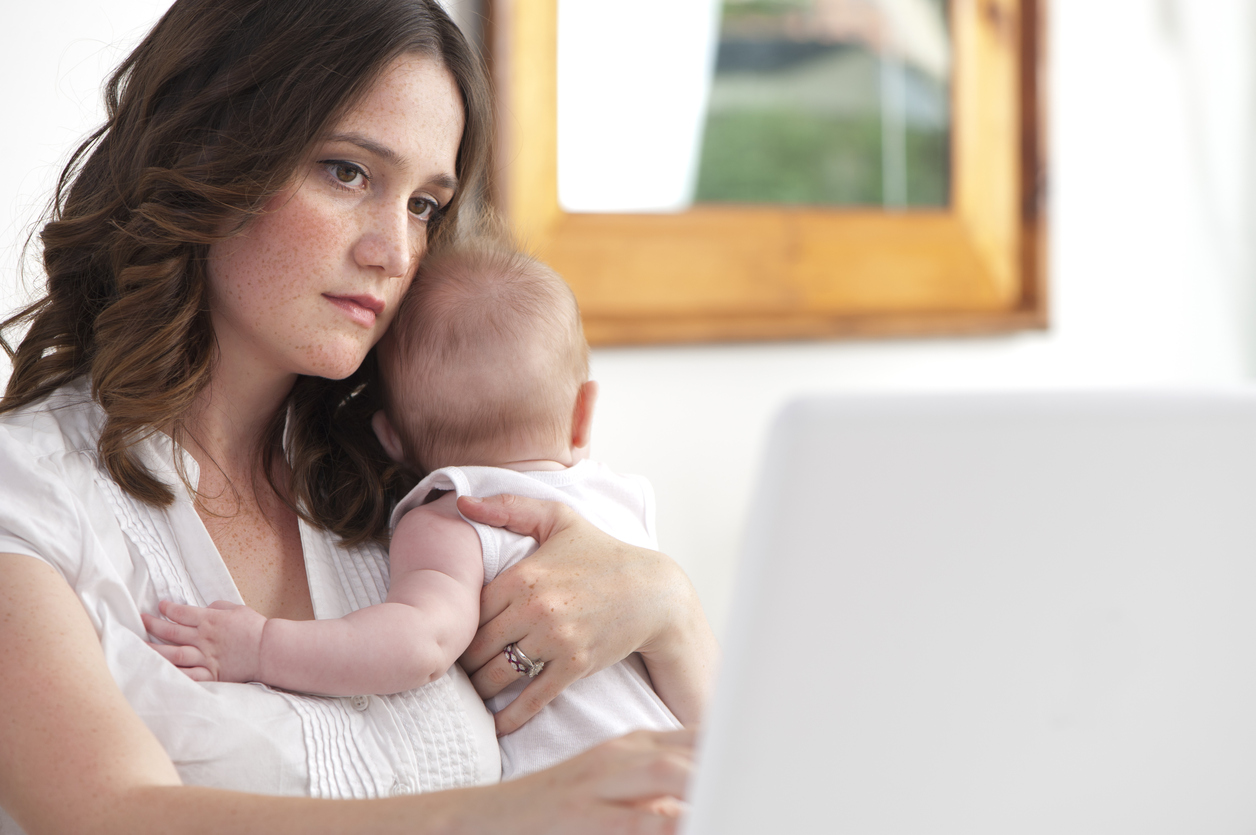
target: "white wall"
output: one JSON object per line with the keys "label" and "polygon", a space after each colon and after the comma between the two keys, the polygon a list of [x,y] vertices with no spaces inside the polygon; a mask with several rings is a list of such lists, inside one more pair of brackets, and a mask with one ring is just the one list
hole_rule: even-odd
{"label": "white wall", "polygon": [[[1243,0],[1054,0],[1051,27],[1051,262],[1052,326],[1048,332],[985,338],[596,350],[592,367],[603,388],[594,438],[597,455],[622,470],[648,474],[658,490],[661,542],[692,575],[717,627],[725,624],[734,563],[764,436],[771,417],[785,400],[800,393],[880,389],[1046,387],[1229,383],[1247,380],[1256,364],[1256,293],[1252,288],[1253,248],[1244,232],[1256,222],[1254,149],[1256,12]],[[109,68],[166,4],[166,0],[60,0],[56,3],[24,4],[8,13],[10,39],[0,57],[0,111],[5,114],[0,149],[9,171],[0,205],[0,307],[16,304],[16,244],[39,211],[69,147],[100,118],[98,85]]]}
{"label": "white wall", "polygon": [[657,487],[661,544],[690,571],[717,626],[725,623],[737,545],[749,514],[755,471],[771,417],[789,397],[802,393],[887,389],[949,389],[1229,383],[1248,379],[1255,360],[1256,307],[1251,303],[1251,248],[1243,232],[1256,225],[1253,211],[1252,50],[1256,5],[1243,1],[1053,0],[1050,30],[1051,188],[1051,329],[1046,332],[987,338],[597,350],[592,368],[603,389],[594,443],[596,454],[620,469],[648,474]]}
{"label": "white wall", "polygon": [[[116,65],[169,4],[168,0],[61,0],[57,2],[11,4],[6,10],[7,36],[0,54],[0,120],[0,158],[10,162],[0,193],[0,310],[9,311],[25,296],[18,291],[17,262],[20,247],[47,202],[59,170],[77,143],[104,118],[100,89],[109,70]],[[0,367],[0,377],[7,379],[8,367]],[[32,280],[39,275],[32,267]]]}

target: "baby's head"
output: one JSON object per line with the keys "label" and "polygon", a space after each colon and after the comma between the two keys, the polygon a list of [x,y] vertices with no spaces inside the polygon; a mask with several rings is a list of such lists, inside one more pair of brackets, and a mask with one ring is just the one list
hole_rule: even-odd
{"label": "baby's head", "polygon": [[389,454],[421,473],[451,465],[499,465],[518,461],[555,460],[569,465],[584,456],[596,387],[588,378],[588,351],[575,298],[564,281],[547,266],[494,239],[474,239],[426,257],[378,350],[386,410],[375,417],[376,432]]}

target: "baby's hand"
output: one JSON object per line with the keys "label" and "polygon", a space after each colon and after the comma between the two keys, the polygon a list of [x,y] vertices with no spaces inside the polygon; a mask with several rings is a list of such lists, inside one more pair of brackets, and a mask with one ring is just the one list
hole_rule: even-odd
{"label": "baby's hand", "polygon": [[167,620],[144,614],[143,619],[149,633],[167,643],[149,643],[152,647],[178,667],[193,680],[243,682],[258,680],[260,673],[260,647],[266,618],[247,606],[216,600],[208,609],[162,601],[158,607]]}

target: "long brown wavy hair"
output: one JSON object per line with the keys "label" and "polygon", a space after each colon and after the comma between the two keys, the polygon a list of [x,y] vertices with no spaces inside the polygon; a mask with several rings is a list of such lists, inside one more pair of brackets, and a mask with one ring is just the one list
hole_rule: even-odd
{"label": "long brown wavy hair", "polygon": [[[173,501],[171,489],[142,465],[131,447],[162,427],[184,441],[183,415],[208,383],[216,348],[207,301],[206,260],[208,246],[240,232],[291,179],[310,153],[398,56],[414,53],[435,57],[451,72],[461,93],[466,119],[456,164],[460,188],[428,239],[432,250],[451,238],[488,202],[491,138],[489,91],[482,66],[455,25],[434,0],[178,0],[109,79],[105,91],[107,119],[75,152],[61,174],[40,239],[47,284],[45,296],[0,324],[0,343],[14,363],[0,413],[25,407],[84,374],[107,417],[97,445],[101,463],[129,495],[161,507]],[[273,487],[276,459],[286,453],[293,479],[277,492],[308,520],[354,543],[384,536],[390,500],[402,479],[370,431],[370,417],[380,405],[373,350],[360,369],[344,380],[301,377],[261,443],[259,455]],[[15,350],[3,334],[28,323],[29,329]]]}

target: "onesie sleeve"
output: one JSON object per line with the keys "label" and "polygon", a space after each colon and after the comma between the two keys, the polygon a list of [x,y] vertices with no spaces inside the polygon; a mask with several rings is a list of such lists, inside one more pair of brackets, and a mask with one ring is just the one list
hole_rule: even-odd
{"label": "onesie sleeve", "polygon": [[32,556],[49,564],[74,586],[81,570],[84,554],[82,503],[67,484],[59,469],[60,455],[35,453],[25,441],[7,425],[0,423],[0,552]]}

